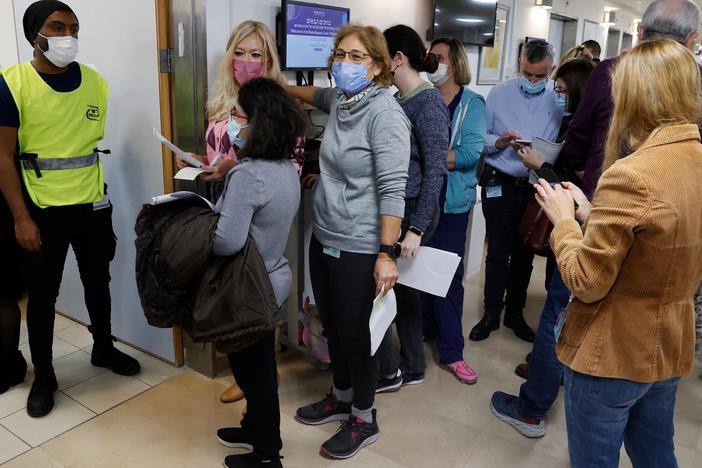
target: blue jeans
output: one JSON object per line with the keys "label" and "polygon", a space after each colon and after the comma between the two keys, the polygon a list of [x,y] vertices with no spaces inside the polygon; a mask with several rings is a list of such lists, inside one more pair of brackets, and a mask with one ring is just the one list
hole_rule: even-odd
{"label": "blue jeans", "polygon": [[562,364],[558,361],[555,350],[556,340],[554,331],[559,315],[568,305],[570,293],[564,284],[560,272],[556,269],[553,273],[546,300],[541,316],[535,339],[529,364],[529,372],[527,381],[521,385],[519,397],[519,411],[526,418],[543,419],[558,396],[563,369]]}
{"label": "blue jeans", "polygon": [[572,468],[615,468],[619,466],[620,449],[623,442],[634,468],[674,468],[678,466],[674,452],[674,409],[679,377],[652,383],[643,383],[617,379],[595,377],[578,373],[566,367],[564,371],[565,383],[565,405],[570,459]]}

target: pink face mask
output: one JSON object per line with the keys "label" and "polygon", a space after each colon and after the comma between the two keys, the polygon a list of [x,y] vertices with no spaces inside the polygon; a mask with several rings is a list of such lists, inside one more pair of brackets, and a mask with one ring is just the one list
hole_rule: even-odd
{"label": "pink face mask", "polygon": [[236,59],[232,63],[232,70],[235,78],[239,85],[243,86],[252,79],[263,76],[264,72],[263,62],[247,61]]}

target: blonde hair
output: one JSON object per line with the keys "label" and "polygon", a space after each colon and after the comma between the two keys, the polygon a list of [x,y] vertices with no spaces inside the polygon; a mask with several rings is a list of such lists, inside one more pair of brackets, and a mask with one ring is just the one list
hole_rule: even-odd
{"label": "blonde hair", "polygon": [[581,45],[569,49],[566,53],[562,55],[559,62],[559,66],[570,60],[577,59],[586,59],[593,60],[593,57],[586,47]]}
{"label": "blonde hair", "polygon": [[660,130],[669,126],[685,124],[698,124],[702,102],[700,92],[700,70],[691,52],[684,46],[670,39],[643,42],[625,55],[612,73],[612,94],[615,105],[608,133],[603,170],[607,169],[619,159],[634,151]]}
{"label": "blonde hair", "polygon": [[243,39],[252,34],[256,34],[262,42],[262,60],[266,67],[264,76],[284,84],[286,81],[281,70],[273,33],[268,26],[261,22],[248,20],[241,23],[233,30],[227,42],[226,53],[219,65],[216,79],[208,93],[207,109],[207,119],[220,121],[226,118],[237,103],[237,98],[240,85],[235,79],[232,72],[232,65],[235,55],[236,47]]}
{"label": "blonde hair", "polygon": [[561,57],[558,65],[551,75],[550,79],[555,80],[558,69],[567,62],[578,59],[585,59],[593,61],[593,56],[584,45],[580,45],[570,49],[564,54]]}
{"label": "blonde hair", "polygon": [[[338,48],[340,43],[347,37],[353,35],[357,36],[360,41],[368,51],[369,56],[380,69],[380,73],[371,80],[376,84],[386,87],[392,85],[391,66],[391,61],[386,40],[383,34],[378,28],[371,26],[364,26],[353,23],[349,23],[341,27],[334,40],[334,48]],[[333,58],[330,54],[328,64],[330,72],[333,62]]]}
{"label": "blonde hair", "polygon": [[458,85],[463,86],[470,84],[472,80],[471,71],[463,44],[455,38],[437,38],[431,44],[431,48],[438,44],[443,44],[449,47],[449,58],[454,68],[454,72],[452,77]]}

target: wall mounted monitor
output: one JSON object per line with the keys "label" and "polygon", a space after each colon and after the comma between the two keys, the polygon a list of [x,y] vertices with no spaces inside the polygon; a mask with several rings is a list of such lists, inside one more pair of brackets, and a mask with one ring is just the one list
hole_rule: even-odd
{"label": "wall mounted monitor", "polygon": [[471,44],[490,47],[494,44],[495,24],[496,20],[497,0],[435,0],[434,8],[432,34],[433,39],[444,37],[454,38],[465,44]]}
{"label": "wall mounted monitor", "polygon": [[281,7],[281,23],[279,29],[280,52],[283,70],[326,70],[334,43],[334,38],[341,27],[349,22],[350,14],[350,9],[302,2],[291,0],[283,0]]}

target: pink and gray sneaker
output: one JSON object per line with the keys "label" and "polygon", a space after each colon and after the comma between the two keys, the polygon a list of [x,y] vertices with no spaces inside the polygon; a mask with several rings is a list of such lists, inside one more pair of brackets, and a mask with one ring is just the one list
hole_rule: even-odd
{"label": "pink and gray sneaker", "polygon": [[463,360],[448,364],[442,364],[441,367],[450,372],[454,375],[459,382],[466,384],[471,385],[476,383],[478,379],[477,373]]}

